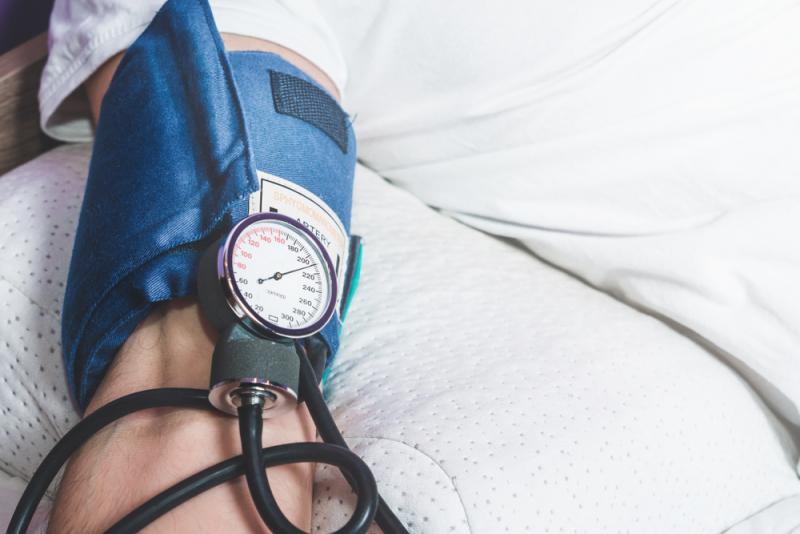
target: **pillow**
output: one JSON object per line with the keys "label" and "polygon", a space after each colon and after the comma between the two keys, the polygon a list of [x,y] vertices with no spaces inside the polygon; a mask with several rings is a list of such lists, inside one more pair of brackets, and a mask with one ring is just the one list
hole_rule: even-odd
{"label": "pillow", "polygon": [[[475,231],[430,210],[419,201],[360,166],[357,175],[352,229],[366,238],[361,284],[345,323],[342,346],[325,391],[345,438],[373,469],[384,497],[413,532],[479,532],[536,530],[594,532],[718,532],[800,490],[793,464],[797,456],[786,431],[741,378],[712,354],[659,321],[621,303],[540,262],[525,251]],[[61,297],[90,151],[89,145],[62,146],[0,178],[0,290],[6,306],[0,307],[0,416],[0,468],[11,475],[27,479],[54,442],[78,420],[68,399],[58,342]],[[322,465],[315,485],[314,522],[324,533],[342,524],[352,495],[338,474]]]}

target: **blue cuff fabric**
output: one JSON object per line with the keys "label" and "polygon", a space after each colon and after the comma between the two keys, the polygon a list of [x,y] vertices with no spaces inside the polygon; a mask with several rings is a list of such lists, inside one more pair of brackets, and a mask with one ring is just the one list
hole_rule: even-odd
{"label": "blue cuff fabric", "polygon": [[[337,213],[349,234],[356,143],[349,122],[334,100],[302,72],[275,54],[256,52],[226,53],[206,0],[169,0],[125,55],[104,98],[69,271],[62,317],[62,342],[69,386],[79,407],[84,409],[121,345],[158,302],[196,294],[196,264],[205,248],[247,214],[249,195],[258,189],[257,169],[294,181],[320,197]],[[338,348],[339,316],[322,331],[331,359]]]}

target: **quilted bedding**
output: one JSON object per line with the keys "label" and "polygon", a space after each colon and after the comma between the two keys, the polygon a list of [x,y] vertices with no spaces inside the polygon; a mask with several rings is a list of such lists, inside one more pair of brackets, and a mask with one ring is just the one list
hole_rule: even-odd
{"label": "quilted bedding", "polygon": [[[437,213],[361,166],[357,173],[353,229],[367,240],[361,284],[345,324],[344,340],[325,392],[348,443],[371,465],[384,496],[413,532],[577,532],[718,533],[788,532],[800,527],[799,484],[795,469],[797,452],[786,430],[745,381],[714,354],[662,323],[547,265],[511,243],[500,241]],[[59,317],[64,282],[90,149],[89,145],[62,146],[0,178],[0,295],[0,380],[0,469],[0,523],[9,516],[20,481],[30,476],[44,453],[78,419],[66,394],[59,344]],[[352,498],[337,474],[321,465],[315,487],[314,525],[327,532],[343,522]]]}

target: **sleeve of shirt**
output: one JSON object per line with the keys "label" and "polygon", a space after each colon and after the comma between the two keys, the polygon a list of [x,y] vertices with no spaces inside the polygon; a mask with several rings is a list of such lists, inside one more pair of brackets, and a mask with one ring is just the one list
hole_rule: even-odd
{"label": "sleeve of shirt", "polygon": [[[51,17],[49,33],[49,55],[42,76],[39,97],[42,130],[54,138],[71,142],[90,141],[93,135],[88,103],[80,88],[86,79],[106,61],[131,45],[144,30],[163,4],[164,0],[56,0]],[[210,5],[219,31],[253,37],[279,44],[305,57],[329,76],[341,94],[346,83],[347,73],[345,62],[336,39],[319,10],[314,0],[211,0]]]}

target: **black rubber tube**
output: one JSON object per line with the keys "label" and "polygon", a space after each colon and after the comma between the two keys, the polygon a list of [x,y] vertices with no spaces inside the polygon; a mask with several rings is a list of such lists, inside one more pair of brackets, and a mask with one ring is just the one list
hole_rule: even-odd
{"label": "black rubber tube", "polygon": [[[238,408],[239,422],[239,427],[246,480],[252,500],[259,514],[266,525],[274,532],[279,532],[283,534],[304,534],[304,531],[294,526],[291,522],[283,513],[276,501],[270,489],[261,453],[263,418],[263,399],[260,403],[252,404],[245,404]],[[360,499],[364,497],[359,495]]]}
{"label": "black rubber tube", "polygon": [[[354,512],[346,524],[335,533],[362,532],[369,526],[374,515],[377,490],[374,479],[365,463],[357,456],[347,449],[329,444],[300,442],[269,447],[261,450],[263,464],[265,468],[285,464],[303,462],[318,462],[336,466],[346,472],[354,480],[355,490],[359,496]],[[186,501],[215,486],[243,475],[245,471],[243,456],[237,456],[210,467],[186,479],[157,495],[124,517],[108,530],[105,534],[132,534],[139,531],[153,521]]]}
{"label": "black rubber tube", "polygon": [[[319,433],[324,442],[349,449],[331,414],[319,388],[319,382],[304,349],[300,346],[300,383],[301,393]],[[409,534],[406,528],[382,498],[378,494],[378,508],[375,516],[375,520],[385,534]],[[355,491],[354,482],[348,478],[347,473],[342,472]]]}
{"label": "black rubber tube", "polygon": [[[407,530],[378,495],[374,479],[366,465],[348,449],[319,391],[316,375],[304,353],[301,359],[301,388],[313,419],[323,440],[330,445],[299,443],[264,450],[264,467],[287,463],[310,461],[337,465],[359,497],[354,514],[338,534],[361,531],[362,523],[368,525],[373,516],[385,534],[407,534]],[[22,534],[26,532],[35,511],[50,484],[68,458],[96,433],[109,424],[133,412],[156,407],[181,407],[197,409],[214,410],[208,401],[208,390],[178,388],[164,388],[135,393],[113,401],[87,417],[66,434],[44,459],[26,488],[17,506],[7,529],[7,534]],[[208,488],[241,475],[245,472],[241,456],[210,468],[170,488],[121,520],[109,532],[119,533],[136,532],[164,513]],[[377,495],[377,513],[374,507]],[[129,528],[127,520],[134,521]]]}
{"label": "black rubber tube", "polygon": [[208,401],[208,390],[177,388],[163,388],[131,394],[111,402],[85,418],[73,428],[62,438],[45,458],[37,469],[22,495],[7,529],[7,534],[25,534],[35,511],[55,476],[70,457],[75,452],[96,433],[109,424],[131,413],[149,408],[164,407],[176,407],[215,410]]}

